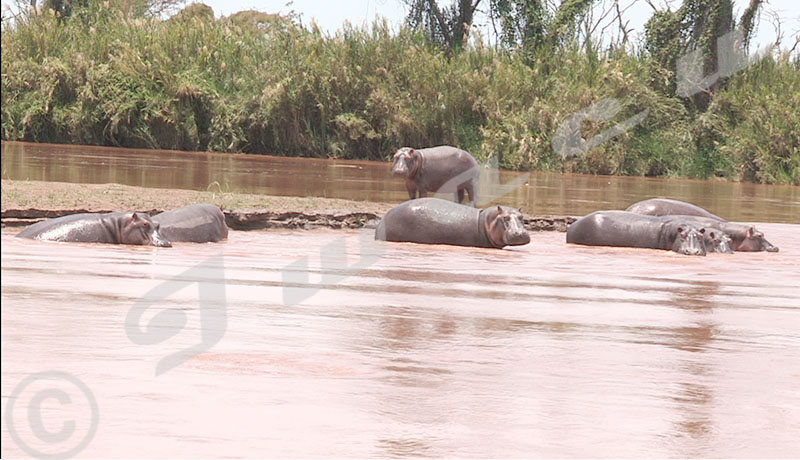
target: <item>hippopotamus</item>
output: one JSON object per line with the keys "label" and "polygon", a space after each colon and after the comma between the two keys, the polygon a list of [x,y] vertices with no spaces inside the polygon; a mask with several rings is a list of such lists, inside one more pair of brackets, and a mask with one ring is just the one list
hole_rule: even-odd
{"label": "hippopotamus", "polygon": [[75,214],[47,220],[29,226],[15,236],[22,238],[66,242],[87,242],[121,244],[138,245],[151,245],[159,247],[171,247],[171,242],[159,232],[159,224],[155,222],[145,213],[133,212],[114,212],[101,214],[85,213]]}
{"label": "hippopotamus", "polygon": [[172,242],[217,242],[227,238],[228,232],[224,215],[218,206],[210,204],[194,204],[157,214],[152,217],[153,221],[160,224],[160,233]]}
{"label": "hippopotamus", "polygon": [[671,250],[685,255],[706,255],[706,250],[703,241],[705,229],[691,224],[623,211],[596,211],[577,220],[568,227],[566,237],[567,243],[598,246],[634,247]]}
{"label": "hippopotamus", "polygon": [[645,200],[635,203],[627,208],[626,211],[647,215],[657,216],[672,215],[689,215],[710,218],[722,221],[724,219],[700,207],[690,203],[671,199],[661,198],[654,198]]}
{"label": "hippopotamus", "polygon": [[477,198],[477,190],[480,172],[480,167],[475,159],[466,151],[450,146],[438,146],[424,149],[415,149],[408,147],[403,147],[397,150],[394,156],[392,170],[392,175],[404,178],[410,199],[415,199],[418,191],[420,198],[426,197],[429,192],[455,192],[455,202],[462,203],[465,191],[469,194],[469,205],[475,207]]}
{"label": "hippopotamus", "polygon": [[524,227],[522,215],[519,210],[504,206],[495,206],[482,210],[437,198],[421,198],[407,201],[389,210],[379,223],[375,235],[376,240],[467,246],[491,248],[502,248],[509,245],[523,245],[530,242],[529,234]]}
{"label": "hippopotamus", "polygon": [[703,243],[707,252],[726,253],[730,254],[734,252],[731,246],[732,239],[729,235],[721,231],[712,229],[705,232],[703,236]]}
{"label": "hippopotamus", "polygon": [[716,229],[728,235],[731,239],[730,245],[733,251],[738,252],[757,252],[761,251],[774,252],[778,252],[779,248],[773,245],[764,238],[764,234],[756,230],[754,226],[750,225],[736,223],[704,217],[696,216],[672,215],[674,216],[660,216],[661,219],[684,222],[709,229]]}
{"label": "hippopotamus", "polygon": [[730,245],[733,251],[750,252],[766,251],[771,252],[778,252],[779,248],[768,242],[764,237],[763,233],[756,230],[753,226],[728,222],[727,220],[715,215],[704,209],[693,204],[680,201],[662,198],[655,198],[642,201],[632,205],[626,210],[640,214],[659,216],[675,216],[679,219],[683,216],[690,216],[694,218],[694,223],[703,227],[716,229],[729,235],[731,239]]}

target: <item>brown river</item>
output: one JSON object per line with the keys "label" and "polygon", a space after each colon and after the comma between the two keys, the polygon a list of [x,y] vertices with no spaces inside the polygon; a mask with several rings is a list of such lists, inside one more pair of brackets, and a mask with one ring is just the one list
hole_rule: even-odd
{"label": "brown river", "polygon": [[[800,453],[800,221],[799,188],[696,181],[537,174],[498,202],[519,204],[529,212],[577,214],[659,194],[689,200],[731,219],[754,221],[780,252],[688,257],[665,251],[566,245],[563,232],[532,233],[530,245],[499,250],[373,241],[373,230],[231,231],[228,241],[215,244],[178,243],[172,248],[52,243],[16,239],[10,227],[2,231],[2,457],[158,458],[255,457],[665,457],[788,458]],[[275,179],[293,170],[297,178],[315,177],[316,187],[285,194],[355,197],[398,202],[405,198],[401,184],[386,180],[387,164],[167,152],[161,161],[152,152],[68,147],[58,162],[46,161],[26,145],[3,143],[3,178],[127,184],[200,189],[215,181],[239,192],[276,193],[269,171],[277,163]],[[503,172],[503,183],[515,176]]]}

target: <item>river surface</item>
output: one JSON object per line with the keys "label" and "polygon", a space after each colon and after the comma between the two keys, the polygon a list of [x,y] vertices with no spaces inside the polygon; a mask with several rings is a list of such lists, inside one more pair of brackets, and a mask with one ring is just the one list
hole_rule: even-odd
{"label": "river surface", "polygon": [[[394,203],[409,199],[402,180],[390,177],[390,162],[353,161],[293,158],[257,155],[126,149],[84,146],[2,142],[2,179],[94,183],[117,183],[136,186],[293,196],[315,196]],[[479,207],[494,203],[520,207],[528,214],[584,215],[599,209],[622,209],[642,199],[661,196],[692,202],[726,219],[738,221],[800,223],[800,186],[770,185],[722,181],[632,177],[600,176],[535,172],[529,173],[483,169],[479,191]]]}
{"label": "river surface", "polygon": [[227,242],[212,244],[178,243],[172,248],[53,243],[15,239],[10,228],[2,232],[2,458],[65,454],[89,458],[306,457],[715,457],[796,458],[800,449],[800,241],[795,224],[759,224],[780,252],[687,257],[663,250],[567,246],[563,232],[534,233],[530,245],[502,250],[375,242],[370,231],[232,231]]}
{"label": "river surface", "polygon": [[[497,202],[522,206],[529,213],[580,215],[597,209],[622,208],[645,197],[665,196],[692,201],[732,220],[755,221],[780,252],[686,257],[663,250],[567,246],[563,232],[533,233],[530,245],[500,250],[375,242],[371,231],[231,231],[228,241],[216,244],[177,243],[173,248],[51,243],[12,238],[17,229],[2,230],[2,457],[164,458],[311,457],[697,457],[772,458],[797,457],[800,447],[800,225],[800,188],[723,182],[546,174],[519,175],[500,171]],[[2,178],[129,185],[399,202],[406,198],[402,183],[389,177],[389,163],[355,162],[30,144],[3,142]],[[507,195],[501,184],[515,183]]]}

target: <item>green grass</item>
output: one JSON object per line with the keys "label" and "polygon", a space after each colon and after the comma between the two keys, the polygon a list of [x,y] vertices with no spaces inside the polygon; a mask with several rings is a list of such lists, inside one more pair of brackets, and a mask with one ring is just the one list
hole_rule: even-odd
{"label": "green grass", "polygon": [[[725,178],[760,182],[800,184],[800,71],[797,56],[769,57],[728,78],[713,97],[707,111],[698,114],[686,101],[664,93],[654,75],[669,75],[669,70],[657,69],[644,53],[565,46],[524,58],[477,42],[450,56],[427,44],[419,32],[403,28],[394,31],[382,20],[365,29],[345,25],[334,37],[276,16],[249,13],[216,20],[187,14],[165,21],[127,17],[113,8],[89,7],[62,22],[47,14],[25,16],[2,30],[2,139],[10,140],[335,158],[387,160],[397,147],[451,144],[465,148],[481,161],[497,157],[500,167],[605,174]],[[550,145],[556,131],[568,116],[605,98],[616,98],[621,110],[609,121],[581,123],[581,135],[587,139],[646,109],[651,112],[642,124],[577,156],[562,158]]]}

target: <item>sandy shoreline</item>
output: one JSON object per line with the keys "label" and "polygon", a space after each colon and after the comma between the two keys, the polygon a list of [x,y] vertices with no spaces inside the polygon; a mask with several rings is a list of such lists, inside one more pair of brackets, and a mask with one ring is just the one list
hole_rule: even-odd
{"label": "sandy shoreline", "polygon": [[[0,218],[3,227],[25,226],[43,219],[83,212],[104,212],[134,210],[152,214],[194,203],[212,203],[221,207],[225,214],[228,227],[238,230],[270,229],[357,228],[374,226],[381,217],[396,204],[313,197],[293,197],[138,187],[116,184],[82,184],[55,182],[4,180],[2,182],[2,202]],[[564,231],[575,218],[571,216],[525,215],[525,226],[532,231]]]}

